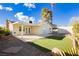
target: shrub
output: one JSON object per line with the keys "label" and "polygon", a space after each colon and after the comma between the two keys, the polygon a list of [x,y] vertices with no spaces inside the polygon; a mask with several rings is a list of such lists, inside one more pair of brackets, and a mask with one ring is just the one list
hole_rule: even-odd
{"label": "shrub", "polygon": [[0,27],[0,38],[1,38],[4,32],[3,33],[3,29],[4,28]]}
{"label": "shrub", "polygon": [[69,49],[65,50],[69,53],[66,54],[74,56],[79,56],[79,43],[78,45],[79,41],[79,21],[74,21],[72,24],[72,28],[73,34],[69,36],[71,37],[68,37],[72,40],[72,44],[73,48],[71,49]]}
{"label": "shrub", "polygon": [[1,33],[0,36],[1,38]]}
{"label": "shrub", "polygon": [[65,49],[65,51],[64,51],[67,57],[68,56],[79,56],[79,49],[70,48],[72,49],[68,48],[70,49]]}
{"label": "shrub", "polygon": [[2,27],[0,27],[0,35],[3,35],[4,33],[4,31]]}
{"label": "shrub", "polygon": [[9,29],[1,27],[0,28],[0,37],[4,35],[10,35],[10,33]]}
{"label": "shrub", "polygon": [[0,30],[0,34],[4,34],[4,30]]}
{"label": "shrub", "polygon": [[72,25],[72,27],[73,35],[79,39],[79,22],[78,21],[74,21]]}
{"label": "shrub", "polygon": [[4,31],[4,35],[10,35],[10,33],[9,29],[6,28]]}

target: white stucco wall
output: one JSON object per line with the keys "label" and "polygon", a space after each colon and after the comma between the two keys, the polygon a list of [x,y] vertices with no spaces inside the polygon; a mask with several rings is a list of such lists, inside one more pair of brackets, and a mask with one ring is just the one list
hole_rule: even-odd
{"label": "white stucco wall", "polygon": [[9,23],[9,29],[12,33],[13,29],[13,25],[10,21]]}
{"label": "white stucco wall", "polygon": [[[48,24],[50,23],[46,22],[44,23],[39,26],[23,26],[25,27],[25,31],[23,31],[23,35],[24,34],[26,34],[26,28],[29,28],[31,29],[31,33],[29,34],[33,34],[42,35],[40,34],[45,35],[46,35],[50,33],[52,33],[52,26]],[[20,30],[19,32],[19,27],[22,25],[17,23],[15,24],[9,24],[10,26],[10,31],[12,31],[12,34],[15,35],[21,35],[22,33]],[[29,29],[27,29],[27,30],[28,30]]]}
{"label": "white stucco wall", "polygon": [[44,23],[40,26],[39,33],[40,34],[44,34],[42,35],[48,34],[52,32],[52,27],[46,22]]}

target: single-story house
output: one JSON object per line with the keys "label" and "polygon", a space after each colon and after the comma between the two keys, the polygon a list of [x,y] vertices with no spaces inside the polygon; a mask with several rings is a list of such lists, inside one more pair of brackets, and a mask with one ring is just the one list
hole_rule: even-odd
{"label": "single-story house", "polygon": [[9,29],[13,35],[46,35],[52,33],[53,29],[55,26],[54,25],[49,23],[50,22],[45,21],[47,22],[43,22],[36,24],[32,23],[32,21],[30,21],[27,23],[18,22],[8,21],[8,23],[7,24]]}

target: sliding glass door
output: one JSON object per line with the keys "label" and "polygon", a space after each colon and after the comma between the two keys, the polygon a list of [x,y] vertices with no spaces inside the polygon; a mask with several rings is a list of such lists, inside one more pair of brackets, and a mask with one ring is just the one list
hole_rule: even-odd
{"label": "sliding glass door", "polygon": [[31,28],[26,28],[26,34],[31,34]]}

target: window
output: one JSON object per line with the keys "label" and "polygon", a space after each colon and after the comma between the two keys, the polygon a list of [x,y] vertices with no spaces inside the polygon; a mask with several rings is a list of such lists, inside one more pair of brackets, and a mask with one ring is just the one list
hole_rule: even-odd
{"label": "window", "polygon": [[29,34],[30,32],[30,27],[29,29]]}
{"label": "window", "polygon": [[51,28],[48,29],[51,30]]}
{"label": "window", "polygon": [[27,32],[27,27],[26,29],[26,34]]}
{"label": "window", "polygon": [[19,28],[19,31],[21,31],[21,25]]}
{"label": "window", "polygon": [[23,31],[25,31],[25,27],[23,27]]}
{"label": "window", "polygon": [[16,34],[16,32],[13,33]]}
{"label": "window", "polygon": [[49,28],[49,31],[52,32],[52,28]]}

